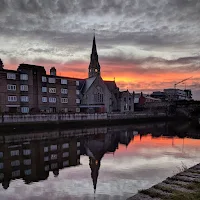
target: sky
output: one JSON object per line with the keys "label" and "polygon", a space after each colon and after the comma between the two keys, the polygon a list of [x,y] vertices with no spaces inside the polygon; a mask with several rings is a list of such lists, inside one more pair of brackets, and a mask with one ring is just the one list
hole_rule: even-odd
{"label": "sky", "polygon": [[114,76],[120,90],[126,90],[149,93],[167,88],[173,88],[175,83],[192,76],[193,78],[176,87],[182,89],[186,88],[192,89],[194,98],[200,100],[200,55],[199,51],[200,47],[200,0],[107,0],[0,0],[0,58],[4,61],[5,68],[12,69],[16,69],[20,63],[26,63],[40,65],[44,66],[48,73],[51,66],[56,66],[58,75],[82,78],[87,78],[93,37],[95,28],[98,55],[101,68],[101,74],[104,80],[114,80]]}

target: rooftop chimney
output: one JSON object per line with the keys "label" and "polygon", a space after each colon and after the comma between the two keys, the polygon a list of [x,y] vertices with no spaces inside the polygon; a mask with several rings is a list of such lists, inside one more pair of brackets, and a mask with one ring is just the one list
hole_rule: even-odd
{"label": "rooftop chimney", "polygon": [[56,76],[56,68],[54,67],[53,66],[50,70],[50,75]]}

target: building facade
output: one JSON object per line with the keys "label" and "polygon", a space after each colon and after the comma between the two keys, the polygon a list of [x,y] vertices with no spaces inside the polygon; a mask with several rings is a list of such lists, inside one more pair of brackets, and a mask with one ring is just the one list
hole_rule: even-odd
{"label": "building facade", "polygon": [[123,112],[134,112],[134,93],[132,94],[127,90],[128,91],[124,91],[120,92],[120,111]]}
{"label": "building facade", "polygon": [[65,112],[80,112],[80,101],[79,80],[73,78],[57,76],[56,73],[56,69],[52,68],[49,75],[47,74],[45,69],[41,66],[32,65],[26,64],[20,64],[17,70],[8,70],[1,68],[0,73],[0,112],[7,113],[5,112],[14,113],[35,113],[42,112],[46,113]]}
{"label": "building facade", "polygon": [[165,92],[168,101],[175,101],[184,100],[188,100],[186,101],[192,100],[192,94],[191,90],[184,90],[172,88],[168,89],[164,89],[164,94]]}

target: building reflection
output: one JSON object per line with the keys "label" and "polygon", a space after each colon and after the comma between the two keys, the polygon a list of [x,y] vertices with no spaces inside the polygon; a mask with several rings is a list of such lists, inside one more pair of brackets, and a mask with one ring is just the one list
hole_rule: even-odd
{"label": "building reflection", "polygon": [[85,149],[85,153],[89,158],[89,164],[91,171],[91,178],[93,183],[94,193],[96,192],[97,184],[98,177],[101,164],[101,161],[103,157],[106,153],[113,153],[118,149],[118,145],[121,144],[128,146],[128,145],[134,137],[134,136],[136,133],[136,132],[131,130],[129,131],[116,131],[110,134],[104,135],[104,137],[95,138],[95,140],[89,140],[85,141],[84,145]]}
{"label": "building reflection", "polygon": [[[106,128],[92,129],[74,130],[73,134],[68,131],[60,131],[52,133],[41,133],[26,135],[8,135],[1,138],[0,155],[0,181],[4,189],[8,188],[12,180],[19,179],[23,179],[25,184],[29,184],[33,182],[37,182],[48,178],[51,171],[55,177],[59,176],[59,171],[64,168],[80,165],[80,155],[87,155],[89,158],[89,166],[91,170],[91,177],[95,192],[97,185],[97,181],[102,158],[107,153],[114,153],[120,144],[128,145],[131,140],[134,136],[134,134],[132,130],[128,132],[123,130],[119,130],[110,132],[110,129]],[[76,137],[72,136],[76,133]]]}
{"label": "building reflection", "polygon": [[[35,182],[48,179],[51,171],[55,177],[59,176],[59,172],[64,168],[80,165],[80,156],[85,155],[89,157],[88,163],[91,171],[91,178],[93,185],[94,192],[96,191],[98,180],[99,172],[101,165],[101,161],[105,154],[111,153],[113,154],[118,148],[120,144],[127,147],[134,138],[135,135],[140,134],[140,139],[144,135],[151,133],[153,137],[158,137],[162,135],[174,137],[170,134],[175,132],[168,124],[164,123],[161,124],[145,126],[141,124],[136,129],[135,126],[115,127],[110,128],[106,127],[74,130],[62,130],[51,132],[47,132],[24,134],[17,134],[0,136],[0,183],[2,183],[3,188],[6,189],[9,187],[11,181],[17,179],[23,179],[26,185]],[[192,135],[193,132],[186,131],[188,132],[186,133]],[[187,134],[182,136],[188,136]]]}
{"label": "building reflection", "polygon": [[4,189],[8,188],[11,181],[19,178],[23,179],[26,184],[33,182],[37,182],[48,178],[50,172],[54,172],[53,173],[55,177],[59,175],[59,170],[67,167],[80,165],[80,141],[76,138],[67,139],[67,138],[59,138],[55,140],[49,139],[51,140],[35,141],[33,140],[29,142],[17,143],[4,143],[0,148],[0,181]]}

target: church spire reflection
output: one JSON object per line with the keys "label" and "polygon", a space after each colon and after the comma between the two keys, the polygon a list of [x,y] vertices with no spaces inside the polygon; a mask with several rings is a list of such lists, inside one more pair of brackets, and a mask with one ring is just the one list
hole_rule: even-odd
{"label": "church spire reflection", "polygon": [[93,183],[94,194],[96,192],[97,182],[99,173],[100,165],[100,161],[94,159],[90,157],[89,160],[89,164],[91,171],[91,176]]}

